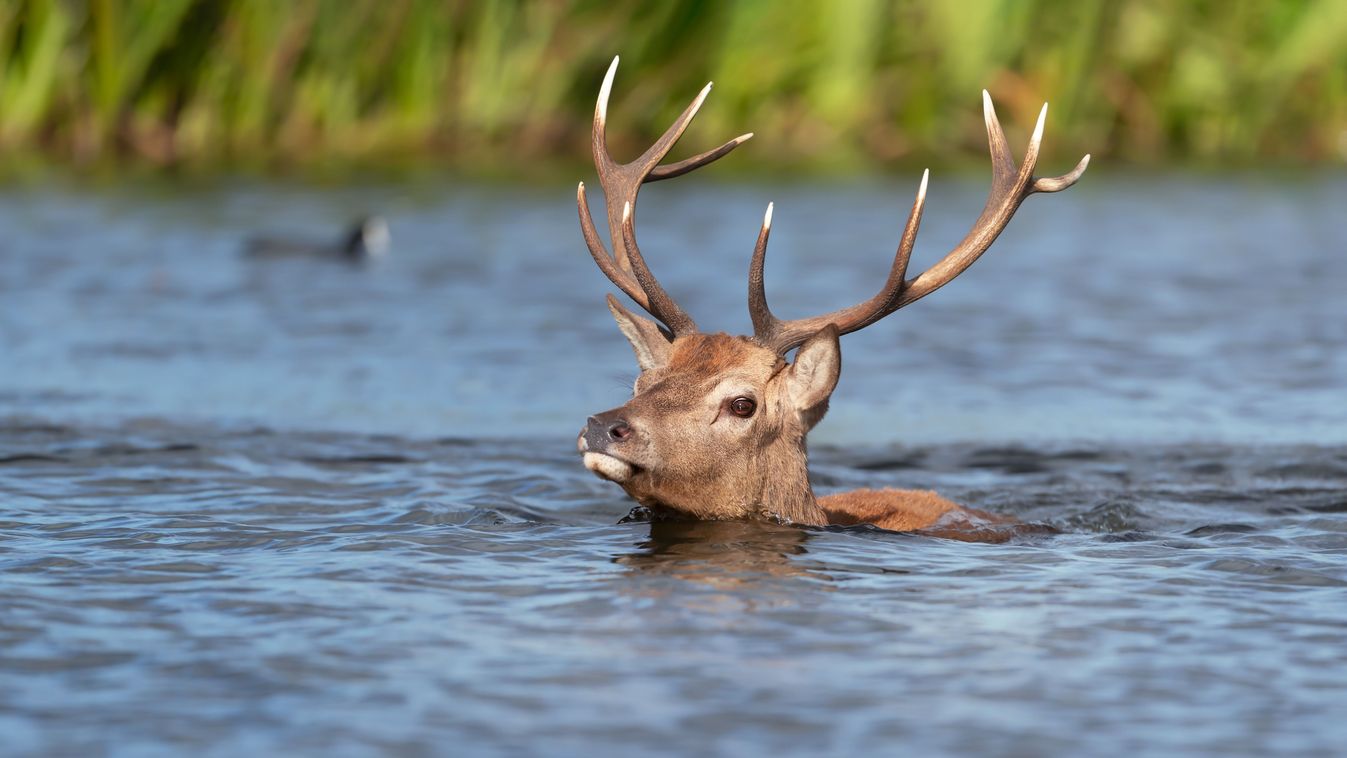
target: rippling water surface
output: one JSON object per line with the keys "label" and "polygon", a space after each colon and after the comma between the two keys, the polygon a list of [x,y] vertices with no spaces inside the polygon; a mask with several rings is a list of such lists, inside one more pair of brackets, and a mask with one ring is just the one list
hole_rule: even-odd
{"label": "rippling water surface", "polygon": [[[1347,185],[1339,176],[1098,177],[1066,193],[1031,200],[988,257],[939,294],[844,342],[844,378],[813,448],[815,487],[918,486],[1060,531],[997,545],[964,544],[862,528],[810,529],[758,525],[618,523],[632,503],[578,465],[572,439],[585,415],[621,403],[635,368],[600,300],[608,288],[579,243],[567,186],[322,189],[249,186],[103,191],[39,186],[0,199],[0,754],[584,754],[1340,754],[1347,730],[1347,302],[1347,252],[1340,227]],[[763,205],[778,201],[768,282],[777,309],[798,316],[865,297],[885,268],[912,188],[886,183],[810,187],[695,184],[643,193],[642,245],[660,277],[708,328],[744,329],[744,271]],[[344,220],[370,208],[388,213],[396,249],[383,265],[359,268],[321,260],[246,261],[238,243],[253,231],[335,236]],[[980,179],[934,184],[916,265],[935,260],[980,208]]]}

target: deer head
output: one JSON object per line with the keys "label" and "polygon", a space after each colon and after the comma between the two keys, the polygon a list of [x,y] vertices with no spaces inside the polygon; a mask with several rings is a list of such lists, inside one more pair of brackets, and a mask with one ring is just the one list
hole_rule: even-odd
{"label": "deer head", "polygon": [[810,524],[827,523],[809,488],[805,436],[823,417],[842,368],[838,336],[863,328],[932,292],[962,273],[991,245],[1029,194],[1060,191],[1074,185],[1088,166],[1088,155],[1067,175],[1049,178],[1033,178],[1047,107],[1043,107],[1022,165],[1016,168],[987,92],[982,99],[994,173],[986,206],[965,238],[939,262],[912,280],[905,277],[923,211],[929,171],[923,177],[884,286],[876,295],[857,305],[809,318],[782,321],[769,309],[762,280],[773,209],[768,205],[750,264],[747,295],[754,336],[704,334],[659,284],[643,259],[634,234],[634,207],[641,184],[682,175],[721,158],[753,135],[744,134],[715,149],[667,166],[659,165],[695,115],[712,87],[709,83],[652,147],[631,163],[618,164],[607,151],[605,132],[607,105],[618,61],[615,57],[605,77],[596,106],[592,136],[593,155],[606,200],[612,254],[598,236],[582,182],[576,193],[582,232],[593,259],[608,278],[655,320],[635,315],[609,295],[608,306],[635,353],[641,371],[630,400],[618,407],[590,417],[577,442],[589,470],[622,486],[628,494],[660,515],[719,520],[770,517]]}

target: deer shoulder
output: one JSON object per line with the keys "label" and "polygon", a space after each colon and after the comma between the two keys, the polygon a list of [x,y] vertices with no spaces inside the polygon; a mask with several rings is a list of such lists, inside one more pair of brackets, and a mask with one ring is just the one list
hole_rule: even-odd
{"label": "deer shoulder", "polygon": [[895,531],[919,531],[937,533],[941,536],[955,536],[979,532],[985,528],[1014,523],[1011,519],[978,509],[963,506],[930,490],[875,489],[861,489],[820,497],[818,501],[830,524],[844,526],[867,524]]}

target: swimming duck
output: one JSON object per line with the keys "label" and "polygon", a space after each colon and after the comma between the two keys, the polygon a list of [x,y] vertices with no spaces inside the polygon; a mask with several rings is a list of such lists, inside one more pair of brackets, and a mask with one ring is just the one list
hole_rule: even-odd
{"label": "swimming duck", "polygon": [[360,219],[336,242],[317,242],[312,240],[263,236],[250,238],[245,242],[244,251],[248,257],[269,259],[303,257],[330,258],[356,263],[381,259],[389,253],[391,238],[387,222],[380,216],[375,215]]}

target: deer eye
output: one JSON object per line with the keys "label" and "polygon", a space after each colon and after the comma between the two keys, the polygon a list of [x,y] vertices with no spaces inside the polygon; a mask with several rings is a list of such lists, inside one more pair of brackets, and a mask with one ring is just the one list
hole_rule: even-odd
{"label": "deer eye", "polygon": [[750,418],[754,413],[756,408],[756,404],[751,398],[745,397],[738,397],[731,401],[729,405],[731,412],[735,415],[742,418]]}

